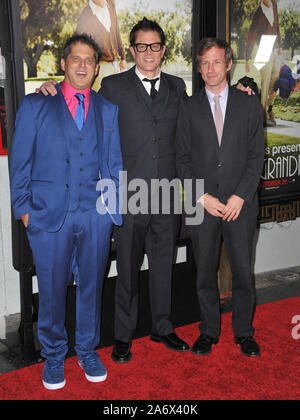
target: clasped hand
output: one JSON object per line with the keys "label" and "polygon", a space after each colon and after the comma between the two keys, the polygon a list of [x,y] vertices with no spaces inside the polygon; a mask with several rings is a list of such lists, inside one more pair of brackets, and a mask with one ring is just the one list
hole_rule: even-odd
{"label": "clasped hand", "polygon": [[204,207],[207,212],[216,217],[220,217],[224,220],[231,221],[235,221],[239,216],[241,211],[244,204],[244,200],[236,195],[232,195],[228,200],[226,205],[219,201],[219,199],[211,195],[207,194],[203,197],[202,203]]}

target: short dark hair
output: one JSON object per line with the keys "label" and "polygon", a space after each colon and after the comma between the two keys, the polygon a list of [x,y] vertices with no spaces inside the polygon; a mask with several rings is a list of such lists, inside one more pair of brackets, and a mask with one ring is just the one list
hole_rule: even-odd
{"label": "short dark hair", "polygon": [[231,48],[227,42],[221,39],[209,37],[206,38],[203,38],[198,44],[196,48],[196,54],[198,66],[200,66],[201,62],[201,58],[205,52],[214,47],[221,48],[219,49],[224,49],[225,53],[225,62],[227,67],[232,59],[233,61],[233,52]]}
{"label": "short dark hair", "polygon": [[166,38],[164,32],[157,22],[149,20],[145,17],[144,16],[143,20],[139,21],[132,29],[130,33],[130,44],[132,47],[135,43],[136,39],[136,33],[141,30],[146,32],[147,31],[155,31],[159,34],[161,41],[162,45],[165,45],[166,41]]}
{"label": "short dark hair", "polygon": [[91,47],[94,51],[94,57],[97,65],[99,63],[101,56],[100,50],[95,40],[90,36],[84,33],[80,34],[76,34],[71,37],[67,40],[65,44],[63,53],[65,62],[67,58],[71,51],[71,48],[73,44],[80,43],[85,44]]}

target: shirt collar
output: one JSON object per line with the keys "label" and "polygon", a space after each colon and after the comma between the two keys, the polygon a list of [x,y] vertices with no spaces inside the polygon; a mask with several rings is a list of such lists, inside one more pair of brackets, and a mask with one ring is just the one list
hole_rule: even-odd
{"label": "shirt collar", "polygon": [[[138,70],[137,65],[135,68],[135,72],[137,76],[138,76],[141,81],[143,81],[144,78],[148,78],[150,80],[152,79],[144,75]],[[156,77],[152,78],[153,79],[159,78],[160,80],[161,73],[161,69],[159,73]]]}
{"label": "shirt collar", "polygon": [[[220,97],[220,101],[225,100],[227,100],[228,96],[229,86],[228,88],[228,83],[227,83],[225,88],[219,93],[218,94]],[[209,101],[213,101],[214,96],[216,96],[216,94],[215,94],[207,89],[208,88],[205,88],[207,96],[208,96]]]}
{"label": "shirt collar", "polygon": [[91,88],[88,88],[82,91],[80,91],[72,86],[70,85],[64,80],[60,86],[63,94],[65,98],[71,99],[74,97],[76,93],[80,93],[84,95],[86,100],[89,100],[90,96]]}

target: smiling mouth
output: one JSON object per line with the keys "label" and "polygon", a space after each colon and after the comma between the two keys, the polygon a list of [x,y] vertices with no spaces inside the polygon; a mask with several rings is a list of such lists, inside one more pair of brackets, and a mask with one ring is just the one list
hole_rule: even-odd
{"label": "smiling mouth", "polygon": [[77,70],[76,75],[80,77],[84,77],[88,74],[85,72],[78,71]]}

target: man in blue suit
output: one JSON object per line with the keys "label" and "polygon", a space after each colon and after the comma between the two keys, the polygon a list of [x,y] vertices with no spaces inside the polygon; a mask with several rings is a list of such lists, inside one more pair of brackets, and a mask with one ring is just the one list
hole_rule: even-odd
{"label": "man in blue suit", "polygon": [[76,282],[76,349],[79,365],[84,369],[86,378],[93,383],[106,380],[106,370],[94,349],[99,342],[100,334],[101,299],[103,278],[107,263],[112,225],[122,225],[122,216],[112,203],[118,203],[119,193],[119,173],[122,169],[122,162],[118,124],[118,107],[90,89],[98,70],[99,54],[98,47],[92,39],[85,35],[75,35],[67,41],[61,66],[65,73],[65,79],[58,88],[57,96],[29,95],[23,99],[18,113],[10,163],[11,195],[15,218],[24,222],[35,261],[39,291],[39,311],[38,334],[42,349],[42,356],[46,359],[43,371],[43,384],[48,389],[58,389],[65,385],[64,362],[68,349],[68,340],[65,328],[65,308],[67,287],[73,272]]}

